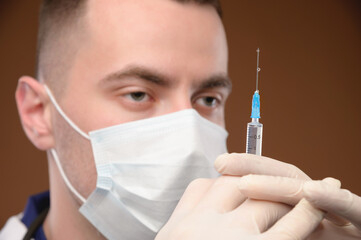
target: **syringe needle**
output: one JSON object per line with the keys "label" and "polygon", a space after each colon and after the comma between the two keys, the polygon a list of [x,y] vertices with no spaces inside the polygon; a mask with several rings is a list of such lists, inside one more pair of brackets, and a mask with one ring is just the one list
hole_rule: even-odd
{"label": "syringe needle", "polygon": [[258,79],[259,73],[261,70],[259,67],[259,56],[260,50],[259,48],[256,50],[257,54],[257,66],[256,81],[256,91],[258,91]]}
{"label": "syringe needle", "polygon": [[260,51],[259,48],[256,50],[257,54],[257,65],[256,86],[256,90],[253,95],[252,100],[252,109],[251,116],[252,122],[248,123],[247,128],[247,137],[246,152],[252,154],[261,155],[262,153],[262,138],[263,124],[258,120],[262,117],[260,117],[260,96],[258,88],[258,79],[259,73],[261,69],[259,67],[259,55]]}

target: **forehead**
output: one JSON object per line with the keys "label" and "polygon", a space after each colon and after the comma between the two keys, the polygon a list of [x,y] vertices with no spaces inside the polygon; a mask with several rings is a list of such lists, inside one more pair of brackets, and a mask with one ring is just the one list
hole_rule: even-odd
{"label": "forehead", "polygon": [[[117,29],[122,32],[131,34],[134,33],[149,34],[148,38],[156,33],[164,36],[164,32],[169,32],[169,30],[174,29],[172,34],[168,33],[169,37],[181,37],[187,31],[187,38],[194,37],[199,37],[200,34],[211,33],[217,34],[223,27],[214,7],[209,4],[204,4],[200,5],[192,2],[186,3],[180,3],[174,0],[110,0],[104,1],[90,0],[88,6],[88,19],[93,31],[103,33],[110,28],[113,32]],[[137,28],[128,28],[133,26]]]}
{"label": "forehead", "polygon": [[109,0],[105,1],[89,0],[85,17],[85,23],[89,37],[82,43],[75,60],[74,69],[79,73],[77,79],[101,79],[105,74],[120,70],[128,65],[141,65],[156,69],[170,76],[177,76],[186,78],[204,78],[208,74],[227,73],[228,56],[226,40],[222,22],[213,6],[209,5],[200,5],[193,3],[180,3],[173,0]]}

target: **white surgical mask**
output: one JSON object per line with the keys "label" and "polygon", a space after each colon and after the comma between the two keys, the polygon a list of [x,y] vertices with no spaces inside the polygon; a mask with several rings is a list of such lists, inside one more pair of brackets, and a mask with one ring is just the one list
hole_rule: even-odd
{"label": "white surgical mask", "polygon": [[136,239],[143,240],[154,239],[161,227],[166,223],[189,183],[196,178],[213,178],[219,175],[214,169],[213,164],[218,155],[227,152],[226,145],[227,132],[221,127],[200,116],[195,110],[189,109],[161,116],[126,123],[90,132],[89,135],[85,133],[70,120],[62,110],[48,88],[45,86],[47,92],[56,109],[72,128],[85,138],[90,139],[94,156],[97,173],[97,183],[96,188],[86,200],[77,191],[71,184],[64,173],[55,150],[50,150],[65,182],[71,191],[83,201],[80,211],[107,239]]}

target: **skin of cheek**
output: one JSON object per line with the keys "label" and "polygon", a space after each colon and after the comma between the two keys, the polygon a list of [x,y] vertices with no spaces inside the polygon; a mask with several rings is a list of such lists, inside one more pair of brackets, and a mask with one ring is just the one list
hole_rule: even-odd
{"label": "skin of cheek", "polygon": [[73,187],[86,199],[95,188],[97,175],[90,141],[86,139],[79,134],[54,110],[53,113],[54,125],[54,136],[56,140],[56,149],[59,159],[66,174]]}

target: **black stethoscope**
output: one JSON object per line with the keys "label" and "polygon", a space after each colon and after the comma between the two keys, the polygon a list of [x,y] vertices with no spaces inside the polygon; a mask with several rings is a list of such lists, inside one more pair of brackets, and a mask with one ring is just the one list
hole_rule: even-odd
{"label": "black stethoscope", "polygon": [[46,217],[49,210],[49,206],[48,208],[44,209],[31,224],[28,229],[28,230],[23,239],[24,240],[30,240],[32,239],[34,234],[38,228],[42,225]]}

